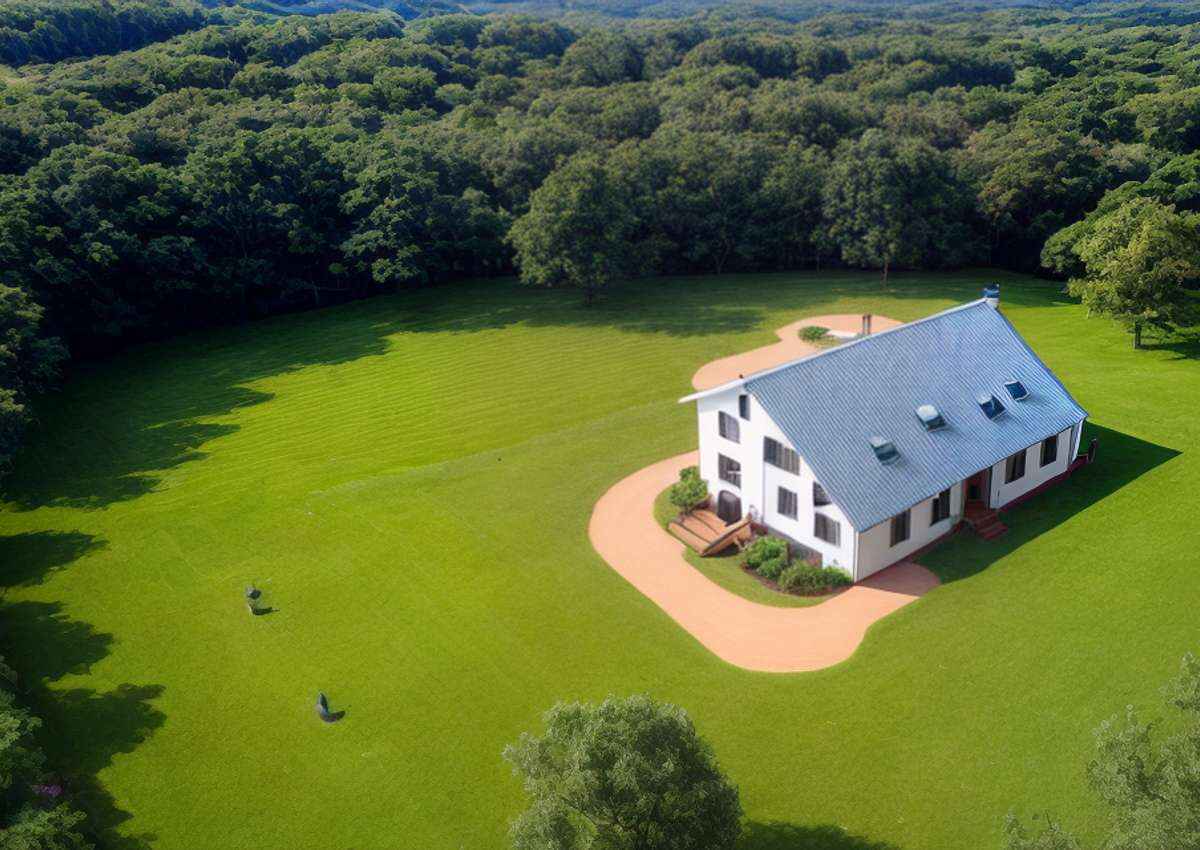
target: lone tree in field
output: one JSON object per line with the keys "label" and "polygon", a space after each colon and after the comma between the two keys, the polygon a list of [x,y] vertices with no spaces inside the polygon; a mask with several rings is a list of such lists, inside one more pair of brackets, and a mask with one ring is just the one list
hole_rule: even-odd
{"label": "lone tree in field", "polygon": [[1102,218],[1088,235],[1077,243],[1074,250],[1086,268],[1085,277],[1072,279],[1068,285],[1070,293],[1080,298],[1089,311],[1118,319],[1132,332],[1134,348],[1141,348],[1143,329],[1148,326],[1165,332],[1187,322],[1194,300],[1186,290],[1200,285],[1200,239],[1196,217],[1178,213],[1174,207],[1149,198],[1139,198],[1128,202]]}
{"label": "lone tree in field", "polygon": [[707,483],[701,477],[697,466],[689,466],[681,470],[679,481],[672,485],[669,492],[669,498],[673,506],[683,513],[690,512],[709,497]]}
{"label": "lone tree in field", "polygon": [[519,742],[506,748],[503,755],[523,781],[530,805],[513,823],[510,834],[516,850],[728,850],[740,835],[741,808],[737,790],[720,770],[708,744],[699,736],[684,710],[639,695],[623,699],[610,697],[600,704],[558,703],[545,716],[546,732],[540,737],[524,734]]}
{"label": "lone tree in field", "polygon": [[580,154],[568,160],[553,171],[531,196],[529,211],[514,222],[508,237],[515,250],[522,279],[529,283],[546,286],[566,285],[583,288],[586,304],[590,306],[598,289],[630,271],[631,241],[635,219],[626,199],[627,194],[601,159],[593,154]]}
{"label": "lone tree in field", "polygon": [[[1095,731],[1095,754],[1087,769],[1089,784],[1108,806],[1108,833],[1099,846],[1107,850],[1181,850],[1200,847],[1200,659],[1189,653],[1182,661],[1180,675],[1163,689],[1164,702],[1183,714],[1179,721],[1165,724],[1174,734],[1156,742],[1155,725],[1141,722],[1132,707],[1101,724]],[[1005,822],[1006,850],[1079,850],[1084,846],[1078,837],[1064,830],[1058,823],[1048,818],[1043,829],[1030,834],[1012,814]]]}

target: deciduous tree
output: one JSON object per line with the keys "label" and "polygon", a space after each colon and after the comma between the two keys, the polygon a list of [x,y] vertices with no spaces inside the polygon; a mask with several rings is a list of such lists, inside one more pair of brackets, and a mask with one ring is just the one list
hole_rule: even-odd
{"label": "deciduous tree", "polygon": [[624,699],[610,697],[600,704],[558,703],[545,716],[546,732],[540,736],[525,734],[503,754],[523,780],[529,805],[513,824],[509,835],[518,850],[728,850],[740,834],[741,808],[736,788],[721,771],[712,752],[683,710],[640,695]]}

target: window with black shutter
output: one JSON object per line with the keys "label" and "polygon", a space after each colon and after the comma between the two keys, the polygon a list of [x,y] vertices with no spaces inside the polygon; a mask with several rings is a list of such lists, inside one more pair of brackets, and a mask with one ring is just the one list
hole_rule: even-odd
{"label": "window with black shutter", "polygon": [[1056,435],[1043,441],[1041,445],[1041,466],[1044,467],[1054,463],[1057,460],[1059,437]]}
{"label": "window with black shutter", "polygon": [[836,545],[840,545],[840,524],[827,516],[818,513],[814,515],[814,536],[826,542]]}
{"label": "window with black shutter", "polygon": [[932,501],[932,505],[931,526],[950,517],[950,499],[951,491],[947,489],[938,494]]}
{"label": "window with black shutter", "polygon": [[741,470],[740,463],[723,455],[718,455],[718,474],[720,479],[736,486],[740,487],[741,483]]}
{"label": "window with black shutter", "polygon": [[891,518],[891,546],[895,546],[909,539],[910,535],[910,511],[907,510]]}
{"label": "window with black shutter", "polygon": [[769,464],[793,474],[800,474],[799,456],[795,451],[782,445],[777,441],[769,437],[764,437],[764,461]]}
{"label": "window with black shutter", "polygon": [[736,443],[740,441],[740,427],[737,419],[722,410],[719,414],[719,430],[720,436],[731,441]]}
{"label": "window with black shutter", "polygon": [[793,519],[797,518],[798,512],[798,497],[796,493],[783,487],[779,487],[777,504],[778,508],[778,512],[782,515]]}
{"label": "window with black shutter", "polygon": [[814,506],[825,506],[831,504],[831,500],[822,486],[818,482],[813,482],[813,502]]}
{"label": "window with black shutter", "polygon": [[1025,475],[1026,459],[1026,450],[1022,450],[1008,457],[1006,464],[1005,483],[1012,483],[1020,479]]}
{"label": "window with black shutter", "polygon": [[750,398],[748,394],[741,394],[738,398],[738,406],[739,416],[743,419],[749,421],[750,419]]}

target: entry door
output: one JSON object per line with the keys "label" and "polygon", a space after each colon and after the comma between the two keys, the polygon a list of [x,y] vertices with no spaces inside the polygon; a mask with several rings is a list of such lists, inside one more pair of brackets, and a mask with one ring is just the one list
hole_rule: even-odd
{"label": "entry door", "polygon": [[987,502],[989,486],[990,469],[982,470],[968,478],[966,482],[966,501],[972,501]]}
{"label": "entry door", "polygon": [[734,523],[742,518],[741,502],[740,498],[728,491],[721,491],[718,496],[717,509],[718,517],[727,523]]}

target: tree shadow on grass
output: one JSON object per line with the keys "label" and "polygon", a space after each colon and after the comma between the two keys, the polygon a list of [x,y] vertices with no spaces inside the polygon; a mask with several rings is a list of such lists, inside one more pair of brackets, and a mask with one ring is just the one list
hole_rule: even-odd
{"label": "tree shadow on grass", "polygon": [[856,836],[835,825],[801,826],[776,821],[766,822],[751,821],[746,824],[737,850],[900,850],[896,845]]}
{"label": "tree shadow on grass", "polygon": [[[530,288],[510,279],[467,281],[269,319],[249,325],[209,330],[171,340],[139,346],[98,363],[76,363],[65,389],[36,402],[40,424],[31,430],[13,470],[0,487],[0,500],[19,511],[47,506],[99,509],[153,492],[166,471],[204,459],[206,445],[236,432],[239,426],[230,419],[237,410],[270,401],[272,394],[254,386],[255,382],[313,366],[332,366],[386,353],[392,334],[471,333],[522,324],[534,327],[605,327],[627,332],[689,337],[764,332],[763,342],[772,342],[770,315],[796,317],[829,311],[837,299],[850,299],[868,309],[880,296],[959,299],[978,298],[982,282],[992,274],[975,271],[943,275],[902,274],[885,290],[872,273],[846,272],[664,277],[627,282],[613,287],[593,309],[583,309],[579,291]],[[1049,289],[1024,282],[1012,287],[1012,297],[1050,298]]]}
{"label": "tree shadow on grass", "polygon": [[111,850],[148,850],[154,836],[120,836],[117,828],[129,818],[103,786],[98,776],[118,753],[129,753],[160,727],[166,717],[151,704],[162,694],[162,686],[123,684],[106,691],[87,688],[56,689],[54,683],[66,676],[83,674],[109,654],[113,640],[111,635],[97,631],[90,624],[70,619],[58,603],[23,601],[6,604],[0,610],[0,649],[17,674],[17,691],[44,723],[38,738],[47,755],[47,768],[55,780],[65,782],[70,800],[89,815],[89,830],[100,839],[100,845]]}
{"label": "tree shadow on grass", "polygon": [[1002,519],[1009,530],[1003,536],[985,543],[972,536],[962,540],[953,539],[920,559],[945,583],[975,575],[1030,541],[1119,490],[1139,477],[1180,455],[1180,451],[1159,445],[1089,422],[1085,426],[1081,447],[1086,447],[1092,438],[1099,440],[1096,462],[1078,470],[1065,481],[1059,482],[1003,514]]}
{"label": "tree shadow on grass", "polygon": [[0,537],[0,587],[24,587],[40,584],[48,578],[49,574],[70,565],[87,553],[106,545],[103,540],[93,535],[77,532],[41,531]]}

